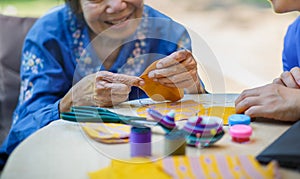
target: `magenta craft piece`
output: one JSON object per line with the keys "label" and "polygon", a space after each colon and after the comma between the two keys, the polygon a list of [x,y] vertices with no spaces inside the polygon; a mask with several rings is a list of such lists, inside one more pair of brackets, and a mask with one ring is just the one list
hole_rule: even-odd
{"label": "magenta craft piece", "polygon": [[197,134],[205,135],[209,135],[209,134],[213,135],[222,131],[224,131],[223,130],[222,124],[220,124],[220,119],[218,119],[215,117],[209,117],[209,119],[205,117],[199,117],[195,116],[190,118],[189,118],[186,124],[184,125],[183,130],[184,130],[189,133],[196,135]]}
{"label": "magenta craft piece", "polygon": [[160,125],[165,128],[171,130],[175,128],[176,128],[175,119],[175,112],[176,111],[172,110],[165,115],[165,116],[160,113],[157,111],[151,108],[148,108],[147,111],[148,115],[152,118],[160,124],[158,125]]}
{"label": "magenta craft piece", "polygon": [[205,116],[197,117],[199,116],[196,116],[189,118],[185,125],[184,125],[183,129],[186,133],[186,141],[188,145],[198,147],[204,147],[209,146],[213,144],[222,138],[224,134],[222,120],[221,118],[212,116]]}
{"label": "magenta craft piece", "polygon": [[242,143],[250,141],[250,137],[252,134],[252,130],[251,126],[243,124],[236,124],[238,125],[231,126],[229,129],[229,133],[232,137],[232,141],[240,143]]}

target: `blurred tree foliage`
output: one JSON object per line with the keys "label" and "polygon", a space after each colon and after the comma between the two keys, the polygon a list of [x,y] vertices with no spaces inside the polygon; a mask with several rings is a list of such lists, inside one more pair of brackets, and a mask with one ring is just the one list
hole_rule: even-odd
{"label": "blurred tree foliage", "polygon": [[267,0],[238,0],[241,2],[249,4],[254,5],[261,7],[271,7],[270,2]]}
{"label": "blurred tree foliage", "polygon": [[37,17],[42,15],[50,9],[54,7],[63,3],[64,3],[64,0],[0,0],[0,13],[8,15],[27,16]]}

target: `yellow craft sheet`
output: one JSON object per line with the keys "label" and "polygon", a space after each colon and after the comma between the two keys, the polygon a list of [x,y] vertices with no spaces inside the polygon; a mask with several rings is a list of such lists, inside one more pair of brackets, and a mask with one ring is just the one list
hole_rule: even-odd
{"label": "yellow craft sheet", "polygon": [[134,158],[130,160],[125,162],[123,161],[112,160],[111,165],[106,168],[100,170],[95,172],[92,172],[88,174],[90,178],[91,179],[171,179],[171,176],[165,172],[163,170],[159,164],[150,161],[149,159],[145,158]]}
{"label": "yellow craft sheet", "polygon": [[145,117],[149,117],[147,113],[147,108],[152,108],[158,111],[164,115],[165,115],[171,110],[175,110],[175,120],[177,121],[182,119],[186,119],[193,116],[197,115],[199,116],[203,115],[210,116],[217,116],[223,119],[223,123],[224,125],[228,125],[228,117],[233,114],[235,114],[235,108],[233,107],[218,106],[214,106],[206,108],[201,104],[192,100],[187,100],[185,101],[173,102],[154,104],[149,105],[141,107],[137,109],[137,114],[140,116]]}
{"label": "yellow craft sheet", "polygon": [[129,142],[129,138],[131,126],[123,124],[113,123],[81,123],[83,131],[91,138],[97,141],[104,143],[124,143]]}
{"label": "yellow craft sheet", "polygon": [[228,125],[228,117],[231,115],[236,113],[235,111],[235,107],[216,106],[214,106],[206,108],[206,111],[200,111],[198,115],[199,115],[216,116],[221,118],[223,119],[223,123],[224,125]]}
{"label": "yellow craft sheet", "polygon": [[256,161],[254,156],[250,156],[242,155],[238,156],[224,155],[202,155],[199,157],[177,156],[168,157],[155,162],[151,162],[150,159],[144,158],[134,158],[125,162],[112,160],[111,165],[106,168],[93,172],[89,173],[90,179],[120,179],[118,178],[127,179],[161,179],[170,178],[187,179],[185,178],[193,179],[206,178],[235,179],[246,178],[244,179],[262,178],[267,179],[280,178],[279,167],[276,162],[273,161],[266,166],[261,165]]}
{"label": "yellow craft sheet", "polygon": [[175,110],[175,120],[186,119],[193,116],[197,115],[198,112],[202,111],[206,110],[205,109],[202,104],[200,104],[192,100],[186,100],[188,101],[173,102],[161,103],[157,104],[153,104],[141,107],[137,109],[137,114],[140,116],[145,117],[149,117],[146,110],[148,109],[146,108],[152,108],[158,111],[164,115],[165,115],[171,110]]}
{"label": "yellow craft sheet", "polygon": [[250,156],[243,155],[239,156],[223,155],[202,155],[199,157],[175,156],[166,158],[158,162],[159,164],[164,170],[175,178],[183,179],[186,178],[192,179],[203,178],[215,178],[234,179],[247,178],[245,179],[262,178],[267,179],[280,178],[279,167],[275,161],[268,164],[270,165],[264,166],[258,163],[254,156]]}

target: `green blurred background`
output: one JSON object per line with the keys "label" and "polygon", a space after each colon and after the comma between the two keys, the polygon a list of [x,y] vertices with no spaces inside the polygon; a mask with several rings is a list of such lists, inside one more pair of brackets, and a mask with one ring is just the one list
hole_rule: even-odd
{"label": "green blurred background", "polygon": [[0,0],[0,13],[8,15],[26,16],[35,17],[36,17],[40,16],[46,12],[53,7],[61,4],[65,2],[62,0]]}
{"label": "green blurred background", "polygon": [[[53,7],[64,3],[64,0],[0,0],[0,13],[8,15],[27,16],[36,17],[40,16]],[[270,7],[269,1],[268,3],[267,0],[209,0],[211,1],[213,5],[217,6],[221,3],[229,3],[227,2],[239,3],[252,6],[256,6],[260,8]],[[175,2],[179,0],[173,0]],[[192,1],[190,0],[185,0],[188,1]]]}

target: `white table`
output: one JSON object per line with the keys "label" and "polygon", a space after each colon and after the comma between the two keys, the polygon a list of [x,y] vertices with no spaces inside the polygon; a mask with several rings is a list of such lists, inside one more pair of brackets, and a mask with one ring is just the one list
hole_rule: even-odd
{"label": "white table", "polygon": [[[15,178],[30,179],[37,179],[44,178],[54,179],[62,178],[83,179],[88,178],[87,173],[98,170],[109,165],[111,158],[124,159],[129,157],[129,144],[107,145],[96,142],[88,138],[81,129],[80,124],[58,120],[41,129],[22,142],[14,151],[11,155],[2,173],[1,179]],[[257,120],[250,125],[253,127],[254,132],[249,143],[241,144],[232,142],[226,128],[224,137],[213,146],[208,148],[198,148],[186,147],[186,154],[190,156],[198,156],[204,154],[229,154],[252,155],[256,156],[286,130],[291,124],[267,120],[263,121]],[[223,95],[222,93],[217,95],[186,95],[184,99],[192,99],[202,103],[207,106],[214,105],[218,105],[233,106],[236,95],[232,94]],[[141,101],[131,101],[123,104],[115,108],[115,111],[125,114],[132,114]],[[154,135],[152,139],[153,142],[152,147],[154,157],[161,157],[162,149],[161,144],[163,136],[159,135]],[[300,178],[300,173],[290,170],[284,169],[280,169],[283,178]],[[143,100],[142,104],[149,103],[151,100]]]}

